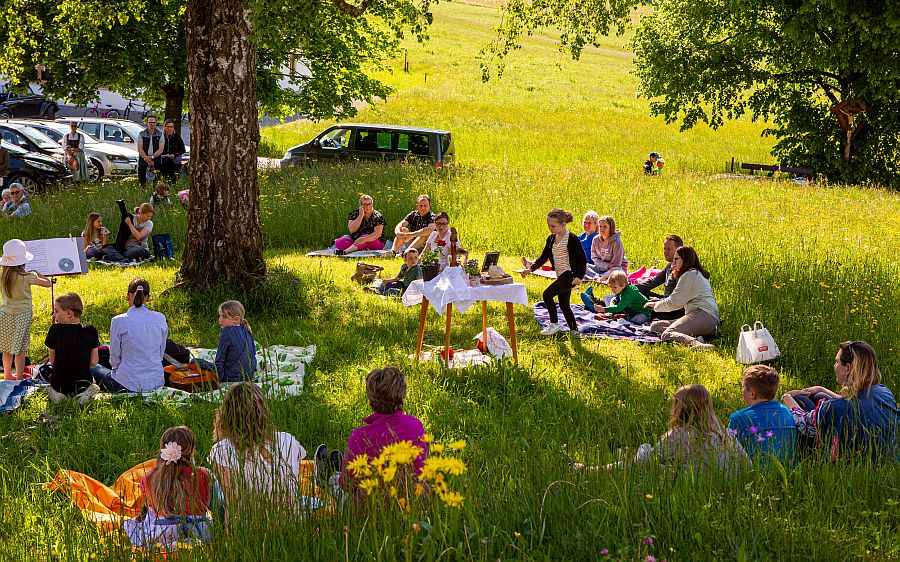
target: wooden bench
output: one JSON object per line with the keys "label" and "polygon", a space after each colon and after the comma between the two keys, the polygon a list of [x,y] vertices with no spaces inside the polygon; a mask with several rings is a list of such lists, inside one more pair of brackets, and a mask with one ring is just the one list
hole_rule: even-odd
{"label": "wooden bench", "polygon": [[[776,165],[755,164],[749,163],[741,163],[739,167],[743,170],[747,170],[752,172],[761,171],[769,172],[769,175],[773,175],[776,173],[787,173],[796,176],[814,178],[816,174],[815,170],[795,167]],[[732,157],[730,172],[735,174],[735,161]]]}

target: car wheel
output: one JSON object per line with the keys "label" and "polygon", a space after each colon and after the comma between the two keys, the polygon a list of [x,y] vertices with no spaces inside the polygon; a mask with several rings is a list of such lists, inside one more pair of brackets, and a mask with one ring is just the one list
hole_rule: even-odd
{"label": "car wheel", "polygon": [[0,119],[10,119],[12,118],[12,114],[9,110],[3,109],[5,110],[0,110]]}
{"label": "car wheel", "polygon": [[29,197],[35,194],[40,189],[40,184],[28,175],[21,174],[19,175],[14,175],[10,176],[9,184],[18,183],[22,185],[25,195]]}
{"label": "car wheel", "polygon": [[95,182],[100,182],[104,176],[104,171],[102,165],[99,161],[95,159],[91,159],[91,164],[93,165],[94,169],[90,178],[90,181]]}
{"label": "car wheel", "polygon": [[58,107],[54,104],[47,104],[44,108],[43,112],[43,116],[47,119],[51,120],[55,120]]}

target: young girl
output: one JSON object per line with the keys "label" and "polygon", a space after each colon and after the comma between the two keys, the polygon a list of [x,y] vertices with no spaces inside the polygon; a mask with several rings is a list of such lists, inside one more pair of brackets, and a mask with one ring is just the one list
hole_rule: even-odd
{"label": "young girl", "polygon": [[211,477],[206,469],[194,466],[195,435],[186,425],[167,429],[162,436],[156,466],[140,482],[139,487],[146,500],[146,511],[136,518],[124,521],[123,527],[133,546],[140,548],[159,546],[162,550],[170,550],[177,547],[178,541],[195,539],[205,543],[209,543],[211,522],[207,515],[211,497]]}
{"label": "young girl", "polygon": [[[448,266],[451,249],[451,237],[452,235],[449,224],[450,220],[448,213],[442,211],[436,215],[435,222],[435,231],[430,234],[425,243],[425,248],[434,251],[440,251],[439,268],[442,271]],[[461,250],[461,242],[457,239],[457,248]]]}
{"label": "young girl", "polygon": [[149,203],[155,206],[159,206],[164,205],[169,206],[172,204],[169,196],[169,187],[166,183],[161,183],[156,186],[154,193],[150,198]]}
{"label": "young girl", "polygon": [[586,257],[587,263],[589,265],[594,264],[590,253],[592,243],[597,234],[598,225],[600,220],[599,214],[592,210],[585,213],[583,220],[583,227],[584,231],[578,238],[581,244]]}
{"label": "young girl", "polygon": [[[3,353],[2,360],[6,380],[22,379],[24,371],[25,355],[30,343],[30,332],[33,312],[32,303],[31,285],[51,287],[51,281],[34,271],[25,272],[25,263],[34,257],[27,251],[24,242],[18,239],[12,239],[3,244],[3,252],[0,262],[2,273],[0,277],[0,296],[3,300],[0,304],[0,349]],[[15,359],[16,376],[12,372],[13,359]]]}
{"label": "young girl", "polygon": [[86,226],[81,235],[84,241],[85,253],[88,259],[99,259],[104,256],[103,249],[108,243],[110,231],[102,225],[102,219],[99,213],[93,212],[88,215]]}
{"label": "young girl", "polygon": [[[557,275],[557,279],[544,291],[543,297],[550,319],[550,323],[540,334],[548,335],[571,330],[578,334],[577,322],[570,306],[570,298],[572,289],[580,284],[586,270],[586,258],[579,239],[567,229],[567,224],[573,220],[573,216],[570,212],[554,208],[547,216],[547,225],[550,232],[541,255],[532,263],[525,258],[521,258],[526,268],[522,272],[523,277],[539,268],[549,260]],[[559,299],[559,303],[568,327],[563,326],[558,320],[558,316],[554,299],[557,295]]]}
{"label": "young girl", "polygon": [[257,369],[255,343],[249,323],[244,319],[245,309],[239,301],[229,300],[219,305],[218,312],[218,322],[222,329],[216,354],[215,365],[203,360],[196,360],[203,368],[216,371],[221,382],[236,382],[252,380]]}
{"label": "young girl", "polygon": [[616,230],[615,221],[610,215],[599,218],[598,227],[598,235],[593,239],[590,252],[593,264],[589,267],[604,281],[612,271],[618,270],[627,271],[628,264],[625,254],[625,250],[621,238],[621,230]]}
{"label": "young girl", "polygon": [[299,481],[301,462],[307,452],[294,437],[288,433],[276,431],[268,404],[260,388],[249,382],[241,382],[229,389],[215,415],[213,439],[217,441],[212,447],[208,458],[221,486],[228,509],[228,519],[232,518],[245,507],[250,507],[248,517],[258,517],[251,507],[254,500],[277,504],[278,508],[299,507]]}

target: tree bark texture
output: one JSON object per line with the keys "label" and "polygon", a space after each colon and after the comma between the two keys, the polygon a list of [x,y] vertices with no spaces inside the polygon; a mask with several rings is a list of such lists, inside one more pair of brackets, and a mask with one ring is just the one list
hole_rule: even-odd
{"label": "tree bark texture", "polygon": [[163,85],[162,89],[166,97],[164,120],[173,120],[176,132],[180,134],[182,122],[183,109],[183,105],[185,94],[185,87],[181,84],[167,83]]}
{"label": "tree bark texture", "polygon": [[240,290],[249,290],[265,278],[257,174],[257,148],[259,140],[256,73],[257,49],[251,40],[252,24],[244,0],[187,0],[186,18],[191,144],[189,212],[184,255],[180,275],[185,285],[199,287],[223,282]]}

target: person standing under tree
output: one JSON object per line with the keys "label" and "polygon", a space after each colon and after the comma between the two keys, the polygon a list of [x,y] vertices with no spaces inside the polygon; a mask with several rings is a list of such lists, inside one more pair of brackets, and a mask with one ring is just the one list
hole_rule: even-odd
{"label": "person standing under tree", "polygon": [[162,154],[160,157],[160,172],[171,184],[177,181],[182,169],[182,157],[186,150],[183,140],[175,131],[174,121],[170,119],[165,121],[163,138],[164,142],[164,146]]}
{"label": "person standing under tree", "polygon": [[141,132],[137,141],[137,149],[139,154],[138,171],[138,179],[141,186],[144,186],[147,180],[147,169],[160,169],[161,165],[161,156],[165,148],[163,136],[161,131],[157,129],[157,117],[154,115],[149,115],[146,120],[147,128]]}

